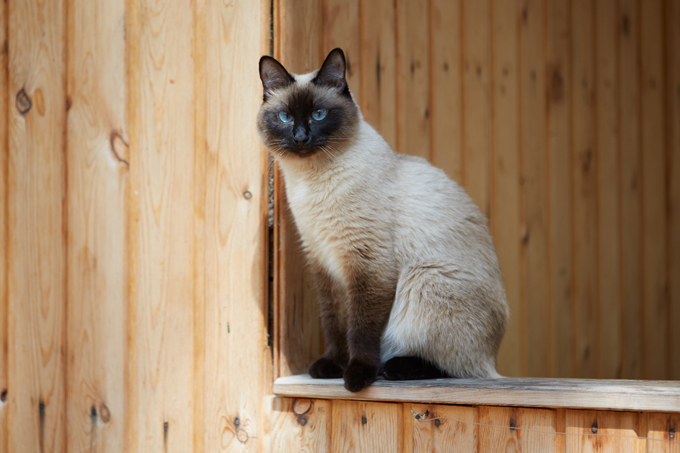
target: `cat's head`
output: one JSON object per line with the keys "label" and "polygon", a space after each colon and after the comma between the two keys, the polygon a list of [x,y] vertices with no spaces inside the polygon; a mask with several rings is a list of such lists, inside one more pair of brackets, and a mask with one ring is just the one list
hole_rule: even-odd
{"label": "cat's head", "polygon": [[359,110],[350,93],[345,76],[346,64],[344,54],[341,49],[337,48],[330,52],[320,69],[311,73],[300,75],[290,74],[276,59],[266,56],[260,58],[259,69],[264,91],[264,100],[258,115],[258,132],[265,145],[275,156],[282,157],[290,156],[307,157],[322,153],[326,155],[334,155],[342,151],[344,145],[355,137],[360,120]]}

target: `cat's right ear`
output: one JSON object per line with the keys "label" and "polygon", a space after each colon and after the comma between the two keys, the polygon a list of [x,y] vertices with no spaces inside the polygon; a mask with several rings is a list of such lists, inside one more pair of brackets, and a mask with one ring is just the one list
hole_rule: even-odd
{"label": "cat's right ear", "polygon": [[260,59],[259,66],[260,77],[263,84],[264,96],[264,100],[266,101],[273,91],[284,87],[294,82],[293,78],[279,62],[273,58],[268,56],[264,56]]}

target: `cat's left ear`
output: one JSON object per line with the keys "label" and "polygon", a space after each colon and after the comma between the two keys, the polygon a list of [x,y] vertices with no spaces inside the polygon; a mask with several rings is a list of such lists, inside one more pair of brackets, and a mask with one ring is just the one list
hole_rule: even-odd
{"label": "cat's left ear", "polygon": [[273,58],[268,56],[264,56],[260,59],[259,66],[260,77],[263,84],[264,96],[264,101],[271,95],[274,90],[287,86],[295,81],[293,78],[279,62]]}
{"label": "cat's left ear", "polygon": [[330,52],[314,80],[315,84],[319,85],[339,88],[343,91],[347,91],[347,83],[345,78],[346,64],[344,53],[339,47]]}

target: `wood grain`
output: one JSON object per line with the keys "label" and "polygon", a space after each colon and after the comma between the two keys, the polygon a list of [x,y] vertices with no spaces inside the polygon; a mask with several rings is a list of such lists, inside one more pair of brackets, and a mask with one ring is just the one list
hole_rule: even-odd
{"label": "wood grain", "polygon": [[204,262],[196,264],[205,268],[205,305],[204,332],[200,334],[205,356],[201,365],[204,370],[203,403],[205,410],[199,425],[206,443],[200,451],[260,451],[266,449],[265,429],[269,412],[260,399],[268,392],[271,379],[271,352],[267,347],[268,302],[267,297],[267,173],[268,160],[266,152],[258,146],[255,122],[262,90],[260,81],[236,68],[257,68],[259,57],[269,51],[268,30],[269,3],[265,2],[237,1],[228,9],[220,1],[206,2],[204,48],[200,49],[205,55],[204,82],[198,95],[206,100],[205,135],[196,141],[197,158],[205,161],[205,190],[202,195],[204,211],[197,211],[197,217],[204,217]]}
{"label": "wood grain", "polygon": [[68,446],[71,451],[119,452],[124,450],[125,375],[128,274],[127,226],[128,152],[125,57],[125,3],[114,1],[83,2],[70,0],[68,7],[69,18],[68,43],[67,93],[70,104],[67,121],[68,249],[68,397],[67,406]]}
{"label": "wood grain", "polygon": [[538,407],[656,411],[680,412],[680,383],[673,381],[650,381],[571,379],[508,378],[494,380],[472,379],[443,379],[419,381],[392,381],[380,380],[360,392],[352,393],[346,390],[341,379],[313,379],[306,375],[297,375],[277,379],[274,384],[273,393],[282,397],[299,397],[432,403]]}
{"label": "wood grain", "polygon": [[505,0],[497,0],[492,3],[492,33],[493,39],[491,60],[493,109],[491,179],[491,211],[490,226],[496,247],[511,315],[498,355],[498,370],[502,375],[513,376],[527,375],[526,329],[521,328],[526,315],[522,297],[521,263],[520,200],[519,106],[517,18],[517,6]]}
{"label": "wood grain", "polygon": [[619,120],[618,116],[619,104],[618,43],[617,2],[613,0],[597,2],[595,11],[596,25],[596,86],[597,94],[596,117],[597,181],[597,196],[598,294],[600,316],[597,331],[600,339],[599,344],[598,377],[616,378],[621,377],[622,355],[622,317],[620,265],[620,200],[619,196],[620,176],[618,171],[620,162]]}
{"label": "wood grain", "polygon": [[397,82],[397,146],[396,151],[403,153],[431,159],[431,130],[430,79],[429,19],[428,6],[417,2],[402,0],[397,0],[397,69],[398,73]]}
{"label": "wood grain", "polygon": [[396,24],[396,7],[393,0],[376,0],[368,2],[364,1],[360,2],[361,44],[361,53],[362,57],[360,70],[361,76],[361,107],[365,120],[375,128],[388,143],[393,150],[397,150],[397,113],[396,109],[397,97]]}
{"label": "wood grain", "polygon": [[580,435],[566,435],[566,451],[573,452],[641,453],[647,450],[647,441],[640,439],[630,437],[646,437],[646,423],[642,421],[644,415],[633,412],[605,412],[583,411],[567,411],[566,417],[567,433]]}
{"label": "wood grain", "polygon": [[361,37],[360,0],[324,0],[323,5],[323,46],[320,52],[327,53],[337,47],[342,47],[347,62],[346,77],[349,88],[355,101],[361,105],[362,93],[360,80],[362,56]]}
{"label": "wood grain", "polygon": [[463,29],[462,36],[463,68],[463,159],[464,163],[462,185],[485,216],[490,217],[490,174],[489,167],[491,148],[490,134],[491,130],[491,117],[490,48],[491,44],[490,5],[488,0],[463,0],[462,12]]}
{"label": "wood grain", "polygon": [[556,377],[573,377],[575,372],[574,341],[574,308],[572,246],[572,183],[571,160],[572,138],[572,97],[573,85],[572,66],[571,3],[560,0],[548,0],[546,4],[546,23],[547,45],[546,52],[547,74],[547,120],[548,133],[547,144],[549,180],[549,214],[550,296],[554,321],[553,340],[553,351],[554,356],[553,371]]}
{"label": "wood grain", "polygon": [[519,75],[521,95],[520,125],[522,210],[523,214],[523,245],[522,249],[524,290],[527,336],[528,364],[528,374],[532,376],[551,376],[554,358],[552,354],[552,307],[544,301],[549,300],[549,271],[548,236],[549,232],[547,158],[544,152],[546,124],[545,75],[543,70],[544,4],[542,0],[528,0],[521,3],[520,20],[520,68]]}
{"label": "wood grain", "polygon": [[666,197],[666,136],[664,114],[665,87],[664,78],[663,2],[658,0],[646,0],[640,11],[641,17],[640,39],[641,123],[641,144],[644,155],[642,163],[643,270],[643,343],[644,347],[643,378],[648,379],[667,379],[667,332],[668,306],[667,302],[666,231],[667,224],[666,219],[667,206]]}
{"label": "wood grain", "polygon": [[572,188],[573,226],[572,232],[573,260],[574,340],[575,368],[573,372],[575,377],[588,378],[597,378],[597,363],[600,357],[599,344],[597,340],[597,330],[600,313],[597,295],[597,188],[598,150],[595,146],[595,107],[596,103],[594,13],[594,4],[586,0],[573,0],[571,13],[573,37],[572,58],[572,154],[571,158],[573,184]]}
{"label": "wood grain", "polygon": [[666,112],[668,141],[667,145],[668,179],[669,188],[668,201],[668,249],[669,269],[668,274],[670,306],[668,319],[670,370],[671,379],[680,379],[680,311],[680,233],[680,167],[680,27],[672,26],[680,20],[680,5],[676,2],[668,2],[666,11],[667,75],[667,108]]}
{"label": "wood grain", "polygon": [[8,3],[3,3],[0,7],[0,175],[2,175],[0,182],[0,453],[8,453],[8,443],[9,407],[7,398],[9,370],[8,354],[9,346],[8,332],[9,328],[8,321],[9,303],[8,292],[9,250],[8,233],[8,193],[9,135],[8,130],[10,109],[8,79]]}
{"label": "wood grain", "polygon": [[[274,375],[278,377],[306,371],[311,362],[323,354],[323,344],[318,309],[312,283],[306,269],[305,260],[300,247],[300,239],[285,198],[284,182],[280,171],[275,171],[275,209],[274,244],[275,250],[274,301]],[[274,26],[276,38],[274,48],[276,57],[293,73],[305,73],[319,68],[324,58],[319,42],[322,38],[320,21],[321,13],[319,1],[281,0],[274,3]],[[304,51],[300,51],[300,42],[305,42]]]}
{"label": "wood grain", "polygon": [[399,453],[403,451],[402,438],[403,431],[402,406],[398,404],[377,403],[358,401],[338,401],[332,401],[332,438],[331,451],[339,453],[348,452],[376,452],[381,451]]}
{"label": "wood grain", "polygon": [[552,433],[562,432],[558,422],[557,412],[553,410],[517,408],[493,407],[481,406],[479,410],[479,423],[495,426],[479,426],[479,452],[496,452],[501,451],[532,452],[565,451],[563,447],[563,437]]}
{"label": "wood grain", "polygon": [[620,108],[619,112],[620,136],[620,183],[621,273],[621,289],[624,315],[623,324],[624,335],[622,340],[623,362],[621,377],[629,379],[638,379],[642,377],[642,308],[641,301],[643,296],[641,287],[642,271],[642,240],[640,125],[640,101],[639,78],[639,22],[638,13],[639,9],[637,0],[622,0],[619,4],[619,40]]}
{"label": "wood grain", "polygon": [[271,452],[331,452],[331,409],[333,402],[324,400],[312,400],[304,398],[297,399],[281,398],[275,398],[273,402],[271,440]]}
{"label": "wood grain", "polygon": [[9,23],[8,95],[11,100],[8,118],[9,147],[8,180],[8,248],[9,347],[8,351],[9,451],[61,452],[66,450],[65,314],[65,277],[65,143],[65,5],[63,1],[48,2],[29,0],[9,3]]}
{"label": "wood grain", "polygon": [[193,5],[177,1],[160,4],[140,0],[128,2],[126,30],[129,48],[130,207],[129,212],[130,244],[129,363],[127,373],[126,448],[148,451],[191,451],[194,440],[195,421],[191,409],[194,399],[194,306],[191,302],[195,295],[195,224],[193,215],[196,187],[194,178],[195,158],[205,158],[200,149],[194,151],[194,82],[193,41],[176,30],[192,30]]}
{"label": "wood grain", "polygon": [[647,441],[647,452],[662,453],[680,453],[680,435],[677,434],[680,429],[680,414],[658,413],[650,413],[648,414],[642,414],[641,417],[646,417],[647,429],[646,433]]}
{"label": "wood grain", "polygon": [[404,433],[410,433],[408,442],[404,442],[404,452],[434,452],[457,451],[466,452],[475,451],[478,439],[478,428],[474,423],[478,421],[477,408],[473,407],[436,405],[410,404],[403,404],[404,422]]}
{"label": "wood grain", "polygon": [[430,90],[431,100],[431,145],[432,149],[431,162],[436,166],[443,169],[451,179],[461,184],[463,179],[463,156],[462,143],[463,139],[462,92],[463,69],[462,64],[462,31],[461,2],[457,0],[434,0],[431,4],[429,21],[430,25],[430,68],[431,86]]}

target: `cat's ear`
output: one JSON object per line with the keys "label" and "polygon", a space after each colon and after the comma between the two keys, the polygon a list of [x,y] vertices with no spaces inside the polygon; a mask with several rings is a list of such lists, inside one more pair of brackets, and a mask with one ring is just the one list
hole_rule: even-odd
{"label": "cat's ear", "polygon": [[314,80],[314,82],[318,85],[340,88],[343,92],[347,90],[347,83],[345,78],[346,64],[344,53],[339,47],[330,52]]}
{"label": "cat's ear", "polygon": [[273,58],[268,56],[264,56],[260,59],[259,66],[260,77],[263,84],[264,96],[264,101],[271,95],[274,90],[285,87],[294,82],[293,78],[279,62]]}

